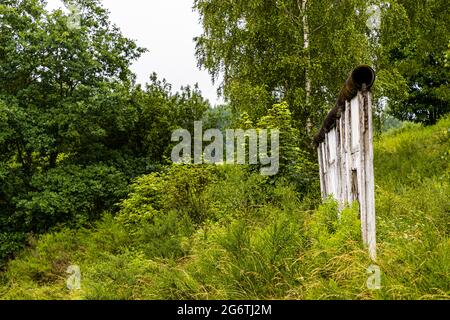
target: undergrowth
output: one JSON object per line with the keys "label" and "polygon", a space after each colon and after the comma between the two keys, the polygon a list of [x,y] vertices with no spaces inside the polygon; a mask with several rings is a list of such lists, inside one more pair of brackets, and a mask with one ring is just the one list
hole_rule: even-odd
{"label": "undergrowth", "polygon": [[[450,299],[450,117],[431,127],[408,125],[384,135],[375,144],[375,159],[378,260],[373,263],[362,245],[357,207],[347,208],[338,216],[338,205],[330,199],[312,209],[317,200],[300,196],[288,181],[269,182],[267,178],[241,167],[225,166],[173,166],[165,172],[142,177],[136,180],[131,195],[122,203],[119,215],[104,214],[104,218],[90,229],[74,230],[66,229],[30,240],[29,247],[8,264],[0,276],[0,298],[5,299]],[[81,290],[70,290],[66,288],[67,268],[71,265],[79,265],[81,270]],[[381,269],[381,290],[371,290],[367,288],[368,267],[375,264]]]}

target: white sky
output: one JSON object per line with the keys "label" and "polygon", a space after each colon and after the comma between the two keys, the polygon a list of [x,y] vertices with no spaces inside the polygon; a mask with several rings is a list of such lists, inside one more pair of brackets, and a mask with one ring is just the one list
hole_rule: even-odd
{"label": "white sky", "polygon": [[[151,73],[155,71],[160,79],[164,78],[171,84],[174,91],[179,90],[181,86],[198,84],[204,96],[214,105],[222,102],[216,95],[217,85],[213,86],[210,75],[204,70],[199,70],[195,56],[195,45],[193,38],[200,35],[202,31],[198,14],[192,10],[193,0],[102,0],[103,6],[110,11],[110,18],[112,22],[119,26],[125,36],[135,40],[139,46],[146,48],[150,51],[145,54],[132,66],[132,70],[137,74],[137,81],[142,84],[147,82]],[[61,0],[48,0],[49,9],[53,9],[63,7]]]}

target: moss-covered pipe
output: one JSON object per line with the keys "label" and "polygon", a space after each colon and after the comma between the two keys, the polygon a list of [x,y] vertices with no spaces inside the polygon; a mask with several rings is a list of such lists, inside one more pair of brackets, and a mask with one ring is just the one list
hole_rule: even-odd
{"label": "moss-covered pipe", "polygon": [[352,100],[356,96],[358,91],[369,90],[373,85],[376,77],[375,72],[369,65],[360,65],[352,71],[340,92],[335,106],[327,115],[320,130],[313,140],[316,147],[325,140],[325,135],[335,126],[336,120],[340,118],[342,113],[345,109],[345,102]]}

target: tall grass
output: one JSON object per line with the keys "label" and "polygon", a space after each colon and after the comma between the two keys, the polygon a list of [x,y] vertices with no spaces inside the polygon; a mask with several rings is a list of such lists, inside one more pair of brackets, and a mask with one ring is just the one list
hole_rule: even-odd
{"label": "tall grass", "polygon": [[[356,207],[346,208],[338,219],[337,205],[330,199],[313,210],[309,209],[316,199],[301,199],[289,182],[268,183],[266,178],[240,167],[218,166],[197,167],[175,166],[165,173],[143,177],[137,180],[133,191],[124,203],[118,216],[113,217],[108,214],[90,230],[62,230],[31,241],[29,248],[9,263],[7,269],[0,275],[0,298],[6,299],[450,299],[450,117],[431,127],[408,125],[383,135],[375,144],[375,158],[378,259],[376,263],[381,269],[381,290],[371,290],[367,287],[368,267],[373,264],[360,240],[360,225]],[[68,265],[79,265],[82,273],[81,290],[69,291],[66,286]]]}

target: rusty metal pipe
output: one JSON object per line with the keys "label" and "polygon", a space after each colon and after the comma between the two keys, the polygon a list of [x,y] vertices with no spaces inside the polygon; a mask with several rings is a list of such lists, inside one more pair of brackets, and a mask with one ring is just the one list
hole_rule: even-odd
{"label": "rusty metal pipe", "polygon": [[336,105],[327,115],[319,132],[314,138],[314,143],[316,147],[325,140],[325,135],[335,126],[336,120],[340,118],[342,113],[345,109],[345,102],[351,100],[357,95],[358,91],[369,90],[373,86],[376,77],[375,72],[369,65],[360,65],[351,72],[339,94]]}
{"label": "rusty metal pipe", "polygon": [[375,71],[370,67],[366,65],[361,65],[354,69],[349,76],[339,94],[337,105],[344,104],[345,106],[345,101],[350,101],[355,95],[356,97],[357,92],[363,89],[363,85],[365,84],[367,90],[370,90],[375,80]]}

